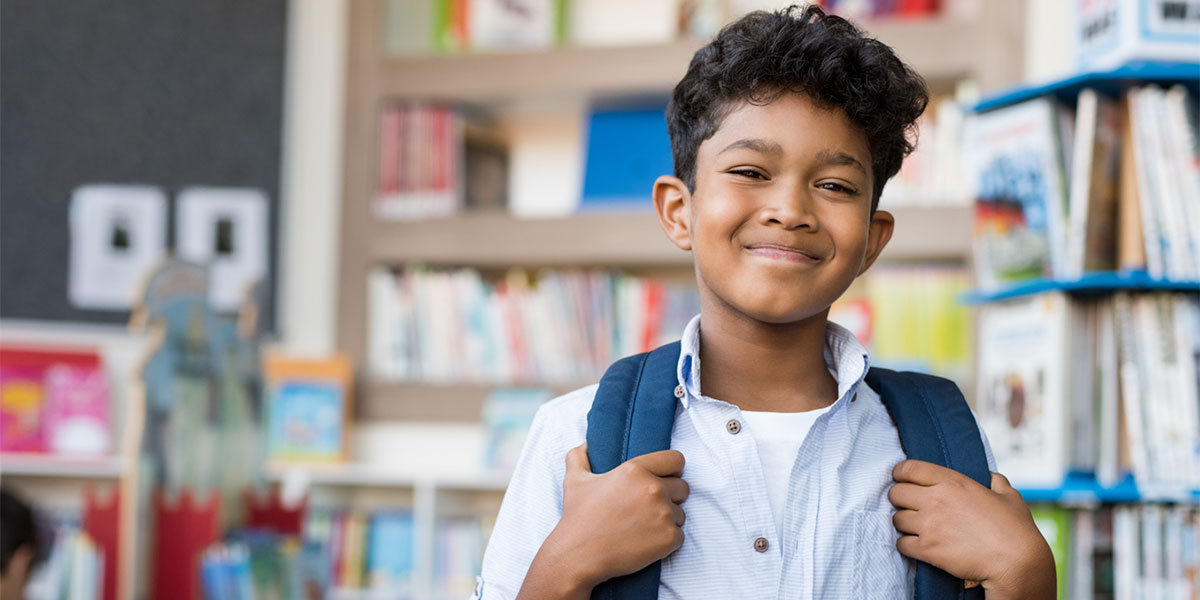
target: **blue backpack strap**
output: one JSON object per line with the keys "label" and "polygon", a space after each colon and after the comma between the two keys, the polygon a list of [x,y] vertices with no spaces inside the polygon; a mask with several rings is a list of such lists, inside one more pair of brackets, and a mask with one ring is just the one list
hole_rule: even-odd
{"label": "blue backpack strap", "polygon": [[[877,392],[897,427],[901,444],[908,458],[930,462],[956,470],[970,477],[985,487],[990,488],[991,476],[977,423],[968,405],[954,382],[934,376],[876,368],[871,368],[866,376],[865,382]],[[964,589],[964,581],[926,563],[918,562],[915,585],[915,599],[920,600],[984,600],[983,587]]]}
{"label": "blue backpack strap", "polygon": [[[621,359],[610,367],[602,378],[587,418],[587,451],[592,471],[599,474],[612,470],[630,458],[658,451],[669,449],[677,401],[674,391],[678,383],[676,371],[680,352],[680,342],[673,342],[650,352]],[[638,572],[606,581],[595,587],[590,598],[600,600],[636,600],[657,598],[662,563],[656,561]]]}

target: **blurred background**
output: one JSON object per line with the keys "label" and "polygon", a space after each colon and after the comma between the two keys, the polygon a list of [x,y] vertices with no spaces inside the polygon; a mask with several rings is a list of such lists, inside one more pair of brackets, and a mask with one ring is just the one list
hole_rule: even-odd
{"label": "blurred background", "polygon": [[[593,383],[612,360],[677,339],[698,305],[690,255],[668,243],[650,209],[650,183],[672,167],[662,110],[693,54],[724,24],[749,11],[789,4],[762,0],[124,0],[0,0],[0,483],[6,492],[2,532],[5,586],[29,573],[28,598],[468,598],[488,535],[533,413],[548,398]],[[879,261],[830,311],[867,345],[875,364],[955,378],[973,405],[1003,471],[1025,496],[1057,556],[1060,598],[1200,598],[1200,173],[1196,101],[1200,78],[1200,3],[1163,0],[824,0],[820,4],[890,45],[929,82],[932,95],[916,151],[884,191],[881,207],[896,214],[896,234]],[[21,506],[32,506],[34,528],[20,522]]]}

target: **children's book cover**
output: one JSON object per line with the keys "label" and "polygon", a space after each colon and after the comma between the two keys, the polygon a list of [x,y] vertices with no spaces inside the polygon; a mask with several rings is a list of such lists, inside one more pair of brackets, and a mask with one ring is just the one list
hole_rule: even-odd
{"label": "children's book cover", "polygon": [[977,115],[969,121],[965,134],[969,152],[968,167],[975,190],[975,258],[977,275],[982,288],[994,288],[1008,282],[1062,273],[1064,226],[1066,203],[1060,137],[1059,107],[1052,98],[1039,98]]}
{"label": "children's book cover", "polygon": [[540,406],[552,397],[548,390],[532,389],[500,388],[490,393],[485,400],[483,414],[486,436],[484,464],[489,470],[508,473],[514,469],[535,414]]}
{"label": "children's book cover", "polygon": [[1065,295],[1056,292],[1012,300],[984,307],[979,318],[979,363],[976,414],[990,441],[999,471],[1005,474],[1016,487],[1051,488],[1061,485],[1068,465],[1069,451],[1067,398],[1071,371],[1068,343],[1071,305]]}
{"label": "children's book cover", "polygon": [[275,356],[268,356],[264,365],[267,389],[267,433],[268,453],[272,458],[322,461],[339,460],[345,456],[350,407],[352,371],[347,357],[336,356],[326,360],[293,360]]}
{"label": "children's book cover", "polygon": [[103,454],[112,450],[108,383],[104,372],[99,368],[56,365],[47,370],[45,380],[46,402],[46,443],[49,451],[71,454]]}

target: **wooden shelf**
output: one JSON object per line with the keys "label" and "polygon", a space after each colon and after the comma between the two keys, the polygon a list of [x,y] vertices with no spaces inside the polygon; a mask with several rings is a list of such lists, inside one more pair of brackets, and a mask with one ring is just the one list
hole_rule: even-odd
{"label": "wooden shelf", "polygon": [[267,478],[278,483],[292,476],[304,477],[310,485],[341,487],[372,487],[406,489],[428,488],[435,490],[474,491],[505,491],[510,478],[509,474],[497,473],[463,474],[449,473],[433,476],[395,470],[379,466],[357,463],[310,464],[281,462],[271,462],[266,465]]}
{"label": "wooden shelf", "polygon": [[[565,218],[526,220],[499,214],[465,214],[445,219],[407,222],[376,222],[368,243],[368,259],[375,264],[422,263],[489,267],[524,266],[601,266],[605,267],[670,266],[684,267],[691,264],[691,254],[680,250],[668,241],[653,213],[594,214]],[[931,260],[964,261],[970,252],[972,216],[969,206],[907,207],[891,210],[897,221],[896,232],[880,260],[889,261]]]}
{"label": "wooden shelf", "polygon": [[118,479],[122,470],[119,458],[112,456],[78,456],[32,453],[2,453],[0,457],[0,476],[22,476],[75,479]]}
{"label": "wooden shelf", "polygon": [[[436,98],[487,104],[566,96],[588,98],[625,96],[645,94],[667,94],[685,73],[692,56],[706,41],[692,38],[659,45],[600,47],[562,47],[530,52],[431,55],[382,60],[375,76],[380,83],[380,91],[387,97]],[[909,21],[891,20],[865,24],[865,28],[871,35],[893,47],[901,57],[933,84],[940,85],[975,75],[979,68],[979,45],[975,22],[944,17]]]}
{"label": "wooden shelf", "polygon": [[555,397],[594,383],[595,381],[572,384],[526,384],[451,383],[401,382],[376,381],[363,384],[363,393],[356,403],[356,420],[365,422],[376,421],[426,421],[481,422],[484,399],[491,391],[501,387],[532,387],[549,389]]}

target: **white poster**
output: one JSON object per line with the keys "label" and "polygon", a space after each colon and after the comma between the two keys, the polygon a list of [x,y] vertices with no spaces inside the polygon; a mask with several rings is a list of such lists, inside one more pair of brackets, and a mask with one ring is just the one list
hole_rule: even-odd
{"label": "white poster", "polygon": [[71,303],[78,308],[106,310],[126,310],[131,309],[148,271],[165,258],[167,207],[165,193],[158,187],[143,185],[92,184],[77,187],[72,194],[69,215],[71,241],[68,292]]}
{"label": "white poster", "polygon": [[179,258],[208,265],[210,278],[209,303],[216,310],[233,311],[238,309],[249,287],[266,275],[268,242],[267,197],[262,190],[245,188],[194,187],[182,190],[178,196],[176,219],[176,244]]}

